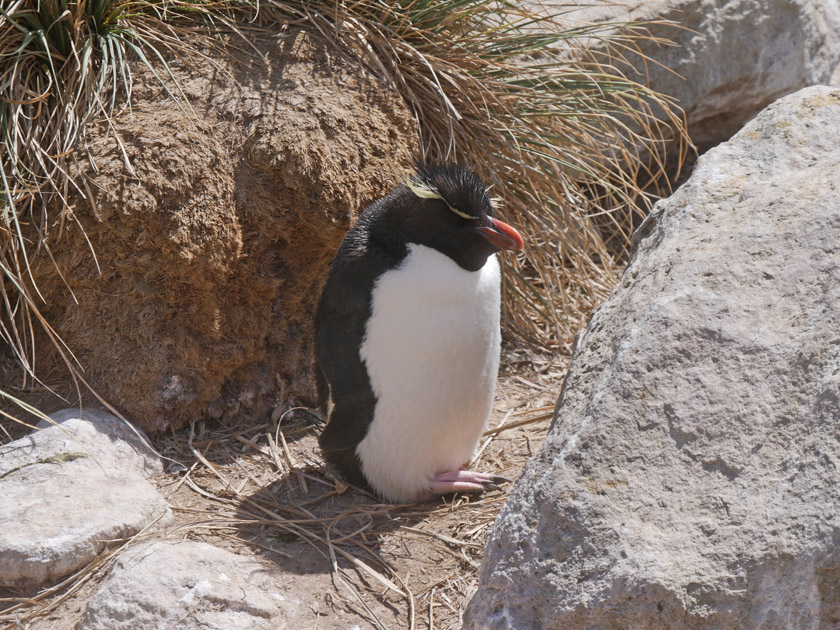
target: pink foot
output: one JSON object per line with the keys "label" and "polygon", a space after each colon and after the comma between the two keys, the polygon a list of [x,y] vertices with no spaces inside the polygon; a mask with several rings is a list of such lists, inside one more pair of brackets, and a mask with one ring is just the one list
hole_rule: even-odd
{"label": "pink foot", "polygon": [[456,492],[471,493],[480,493],[487,489],[497,488],[498,484],[511,482],[507,478],[500,476],[461,469],[460,470],[440,473],[429,479],[430,487],[429,491],[418,495],[417,501],[425,501],[437,496]]}

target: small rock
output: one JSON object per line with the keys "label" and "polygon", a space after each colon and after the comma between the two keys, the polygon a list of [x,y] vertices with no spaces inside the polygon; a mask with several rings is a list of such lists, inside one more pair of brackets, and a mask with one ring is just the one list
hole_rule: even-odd
{"label": "small rock", "polygon": [[112,540],[131,536],[157,519],[162,525],[172,519],[171,511],[155,487],[145,477],[163,470],[159,458],[142,446],[145,436],[134,432],[117,418],[103,411],[68,409],[57,412],[51,416],[56,426],[44,422],[30,435],[0,447],[0,587],[20,587],[57,579],[79,569],[89,562]]}
{"label": "small rock", "polygon": [[225,630],[265,630],[287,627],[283,623],[294,609],[303,608],[301,601],[286,594],[287,584],[295,582],[289,575],[283,579],[264,568],[258,561],[226,551],[205,543],[189,541],[157,541],[129,549],[119,555],[111,574],[88,603],[76,630],[135,630],[139,628],[165,628],[169,630],[190,630],[198,628]]}

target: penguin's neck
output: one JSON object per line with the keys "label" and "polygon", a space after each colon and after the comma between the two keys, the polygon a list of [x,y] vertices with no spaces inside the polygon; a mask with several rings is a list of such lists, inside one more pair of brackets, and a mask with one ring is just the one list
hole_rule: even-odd
{"label": "penguin's neck", "polygon": [[397,268],[390,273],[399,278],[398,290],[408,302],[419,302],[433,306],[437,303],[461,303],[473,309],[481,310],[487,299],[498,292],[500,284],[500,274],[498,262],[495,255],[490,256],[482,267],[475,271],[466,270],[450,257],[434,248],[414,243],[408,243],[405,256]]}

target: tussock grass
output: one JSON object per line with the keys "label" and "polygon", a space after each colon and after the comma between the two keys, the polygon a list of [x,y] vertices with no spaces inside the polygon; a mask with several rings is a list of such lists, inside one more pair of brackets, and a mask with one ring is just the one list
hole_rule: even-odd
{"label": "tussock grass", "polygon": [[106,0],[0,0],[0,176],[0,267],[4,278],[0,290],[0,338],[10,346],[26,377],[35,377],[34,327],[42,326],[76,376],[80,374],[72,354],[40,314],[41,297],[29,271],[34,257],[48,255],[75,221],[67,202],[72,193],[92,198],[79,164],[92,159],[86,150],[86,125],[95,118],[108,120],[132,100],[132,63],[146,64],[181,107],[189,108],[164,60],[169,50],[190,46],[185,31],[213,40],[234,33],[247,39],[249,29],[305,28],[335,45],[399,91],[419,122],[421,153],[427,158],[459,160],[476,165],[506,203],[501,213],[526,236],[527,249],[515,259],[506,257],[505,327],[508,335],[544,347],[567,347],[591,310],[607,295],[616,278],[616,261],[626,250],[634,216],[644,215],[649,198],[641,190],[663,179],[664,150],[672,137],[675,155],[682,156],[684,132],[679,113],[669,101],[621,73],[622,55],[633,51],[634,41],[648,36],[643,24],[582,24],[571,21],[569,7],[554,5],[552,15],[540,15],[513,3],[494,0],[292,2],[240,0],[144,1]]}
{"label": "tussock grass", "polygon": [[[682,138],[683,128],[678,113],[668,100],[621,74],[622,52],[632,52],[634,40],[648,36],[643,24],[582,24],[571,21],[570,6],[553,5],[553,15],[540,15],[512,3],[483,0],[447,0],[443,2],[412,2],[384,7],[378,2],[357,2],[342,15],[307,14],[326,36],[341,37],[341,44],[399,90],[418,119],[423,154],[439,159],[456,159],[478,165],[506,202],[505,216],[525,235],[527,249],[516,260],[507,259],[506,333],[542,346],[568,347],[590,311],[606,297],[615,280],[616,261],[627,249],[634,216],[644,215],[648,201],[641,188],[664,181],[664,152],[671,138]],[[679,158],[684,148],[678,143],[674,152]]]}
{"label": "tussock grass", "polygon": [[0,0],[0,213],[0,336],[22,368],[24,389],[29,378],[36,378],[35,327],[40,327],[59,350],[74,378],[81,377],[74,357],[38,309],[44,301],[32,276],[31,266],[38,255],[52,258],[51,249],[75,220],[68,203],[71,193],[91,198],[87,182],[83,179],[80,163],[91,157],[86,150],[86,125],[95,117],[111,118],[118,103],[131,101],[131,59],[139,59],[155,72],[169,71],[160,50],[173,40],[154,4],[121,0]]}
{"label": "tussock grass", "polygon": [[507,204],[502,214],[526,236],[526,250],[514,261],[505,256],[507,293],[503,308],[506,334],[537,346],[570,349],[572,340],[591,310],[605,298],[615,281],[617,264],[626,253],[634,219],[645,215],[653,194],[669,189],[664,170],[667,149],[680,164],[687,142],[681,113],[668,98],[652,91],[623,72],[635,73],[627,58],[637,55],[635,41],[652,39],[644,23],[585,24],[573,18],[577,3],[552,4],[552,13],[539,13],[510,2],[491,0],[455,0],[390,3],[363,0],[338,6],[328,3],[291,2],[260,5],[313,27],[398,90],[419,124],[423,157],[464,161],[477,166]]}

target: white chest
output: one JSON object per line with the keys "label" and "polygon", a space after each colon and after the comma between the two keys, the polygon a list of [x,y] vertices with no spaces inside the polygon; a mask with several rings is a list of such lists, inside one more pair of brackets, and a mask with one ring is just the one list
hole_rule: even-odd
{"label": "white chest", "polygon": [[371,315],[360,352],[377,398],[376,412],[367,435],[357,448],[366,477],[376,489],[392,500],[410,500],[425,487],[426,479],[436,473],[455,470],[470,459],[491,411],[499,360],[500,272],[496,256],[491,256],[483,268],[475,272],[466,271],[437,250],[412,244],[401,267],[383,274],[374,285]]}

